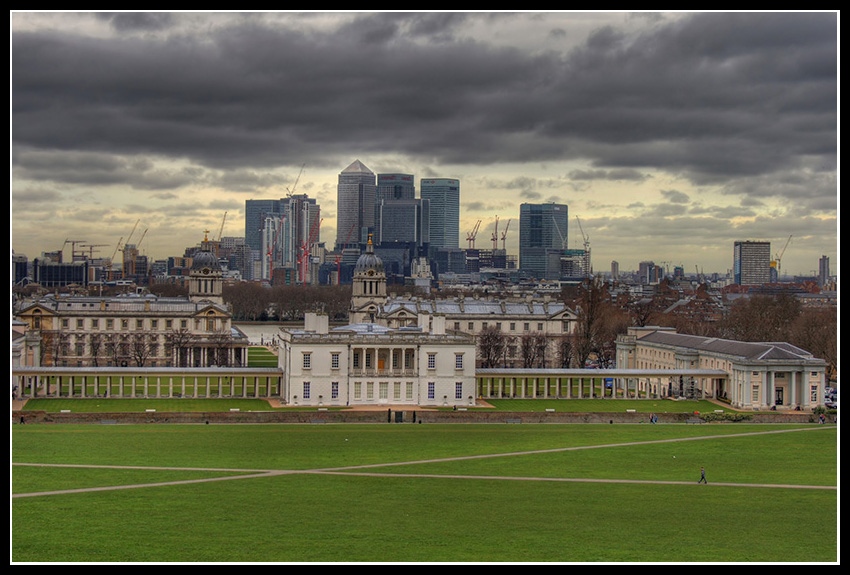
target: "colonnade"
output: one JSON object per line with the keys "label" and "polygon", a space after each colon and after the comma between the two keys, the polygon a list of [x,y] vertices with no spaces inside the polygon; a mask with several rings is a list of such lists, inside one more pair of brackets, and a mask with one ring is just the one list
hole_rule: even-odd
{"label": "colonnade", "polygon": [[351,377],[375,375],[398,376],[411,376],[417,374],[417,367],[416,346],[395,346],[391,345],[383,346],[369,345],[371,346],[351,346],[350,351],[351,356],[349,365],[351,366],[349,373]]}
{"label": "colonnade", "polygon": [[31,368],[13,368],[13,396],[23,397],[130,398],[219,398],[230,397],[253,398],[280,396],[282,371],[274,368],[227,370],[213,368],[199,369],[143,368],[124,371],[106,368]]}
{"label": "colonnade", "polygon": [[[478,396],[482,398],[569,399],[596,398],[657,398],[680,395],[678,377],[673,378],[670,373],[636,374],[624,375],[621,370],[555,370],[513,369],[509,372],[479,369],[476,376]],[[707,397],[715,397],[715,379],[700,373],[701,377],[693,377],[696,396],[701,399]]]}

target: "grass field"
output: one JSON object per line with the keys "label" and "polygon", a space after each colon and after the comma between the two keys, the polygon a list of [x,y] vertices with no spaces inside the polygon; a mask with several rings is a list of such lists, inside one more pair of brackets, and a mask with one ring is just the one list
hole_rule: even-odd
{"label": "grass field", "polygon": [[256,346],[248,347],[248,367],[265,367],[274,368],[278,367],[278,356],[264,347]]}
{"label": "grass field", "polygon": [[[741,424],[703,425],[405,425],[12,425],[11,562],[420,563],[464,562],[563,563],[834,563],[838,561],[838,435],[836,426]],[[700,465],[706,468],[709,485],[697,485]]]}

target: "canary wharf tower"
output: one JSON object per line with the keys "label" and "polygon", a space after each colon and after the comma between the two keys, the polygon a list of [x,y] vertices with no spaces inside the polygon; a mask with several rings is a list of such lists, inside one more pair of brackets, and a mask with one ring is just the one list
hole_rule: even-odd
{"label": "canary wharf tower", "polygon": [[338,175],[337,223],[336,246],[337,250],[366,244],[369,234],[375,227],[376,175],[357,159]]}
{"label": "canary wharf tower", "polygon": [[430,245],[432,249],[439,248],[459,248],[460,181],[456,179],[438,178],[434,179],[421,179],[420,184],[421,200],[430,200]]}

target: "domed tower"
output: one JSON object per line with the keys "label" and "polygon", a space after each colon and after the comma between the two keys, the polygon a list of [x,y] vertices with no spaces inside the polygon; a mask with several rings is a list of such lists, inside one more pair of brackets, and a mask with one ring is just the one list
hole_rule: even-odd
{"label": "domed tower", "polygon": [[192,265],[189,276],[189,297],[191,301],[207,301],[223,305],[222,289],[223,283],[223,273],[217,257],[210,249],[210,245],[205,235],[202,249],[194,254]]}
{"label": "domed tower", "polygon": [[366,252],[359,257],[354,268],[351,303],[349,314],[350,323],[374,323],[379,310],[386,301],[386,275],[382,260],[374,252],[371,233],[368,238]]}

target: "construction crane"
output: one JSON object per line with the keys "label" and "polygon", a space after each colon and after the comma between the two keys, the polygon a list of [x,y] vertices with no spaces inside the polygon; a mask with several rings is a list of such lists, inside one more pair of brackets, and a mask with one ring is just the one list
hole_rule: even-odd
{"label": "construction crane", "polygon": [[87,247],[89,250],[89,259],[93,259],[94,248],[107,246],[107,244],[84,244],[80,247]]}
{"label": "construction crane", "polygon": [[590,245],[589,238],[584,232],[580,220],[578,216],[576,216],[583,242],[585,265],[585,272],[588,276],[592,274],[590,251]]}
{"label": "construction crane", "polygon": [[218,241],[220,242],[222,238],[223,234],[223,230],[225,223],[227,215],[227,211],[225,211],[222,220],[218,236]]}
{"label": "construction crane", "polygon": [[126,243],[129,243],[140,221],[141,220],[137,220],[137,221],[134,225],[133,229],[132,229],[130,234],[127,238],[127,240],[125,244],[126,246]]}
{"label": "construction crane", "polygon": [[568,246],[567,238],[561,231],[557,221],[552,215],[553,223],[561,241],[561,248],[565,250]]}
{"label": "construction crane", "polygon": [[584,231],[579,218],[580,217],[576,216],[582,238],[585,251],[589,250],[589,237],[585,235]]}
{"label": "construction crane", "polygon": [[287,188],[287,197],[289,198],[293,197],[294,194],[304,168],[306,164],[302,164],[301,168],[291,188]]}
{"label": "construction crane", "polygon": [[143,233],[136,245],[136,246],[137,251],[147,233],[148,229],[149,228],[146,228]]}
{"label": "construction crane", "polygon": [[792,236],[790,234],[781,252],[777,254],[775,260],[776,260],[777,276],[777,281],[781,281],[781,260],[791,240]]}
{"label": "construction crane", "polygon": [[110,263],[114,261],[118,251],[119,251],[123,239],[123,235],[118,241],[116,245],[115,249],[110,259]]}
{"label": "construction crane", "polygon": [[471,231],[467,233],[467,240],[469,243],[469,249],[474,249],[475,245],[475,241],[481,222],[480,218],[476,223],[474,227]]}
{"label": "construction crane", "polygon": [[491,237],[492,242],[493,246],[493,250],[498,249],[498,239],[499,241],[498,228],[499,217],[498,214],[495,218],[494,230]]}
{"label": "construction crane", "polygon": [[509,219],[506,225],[504,230],[501,235],[502,246],[502,250],[506,252],[506,236],[512,220],[510,219]]}
{"label": "construction crane", "polygon": [[71,256],[71,260],[73,263],[76,253],[75,249],[77,244],[82,244],[86,242],[86,240],[72,240],[66,239],[63,245],[63,251],[64,249],[64,245],[71,243],[72,247]]}

